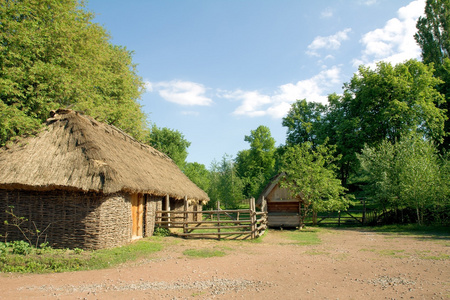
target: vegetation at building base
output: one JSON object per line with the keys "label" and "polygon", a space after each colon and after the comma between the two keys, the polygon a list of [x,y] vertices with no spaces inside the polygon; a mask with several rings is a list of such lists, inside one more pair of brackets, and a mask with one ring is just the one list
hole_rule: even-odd
{"label": "vegetation at building base", "polygon": [[107,249],[92,251],[85,251],[77,248],[73,249],[55,249],[48,247],[44,244],[37,248],[24,241],[0,242],[0,272],[39,273],[62,272],[84,270],[99,269],[113,267],[119,264],[145,257],[163,249],[163,245],[157,237],[152,238],[146,238],[125,246]]}

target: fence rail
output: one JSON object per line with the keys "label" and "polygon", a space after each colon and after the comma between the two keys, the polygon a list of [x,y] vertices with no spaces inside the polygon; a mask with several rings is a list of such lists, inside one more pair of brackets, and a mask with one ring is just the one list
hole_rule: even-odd
{"label": "fence rail", "polygon": [[251,197],[250,202],[249,209],[242,209],[224,210],[220,209],[220,204],[218,204],[218,209],[206,211],[188,211],[187,199],[185,199],[184,210],[180,211],[162,210],[156,211],[156,226],[167,228],[182,228],[184,232],[177,234],[184,237],[207,237],[220,239],[225,238],[249,238],[253,239],[263,235],[267,227],[267,211],[264,211],[267,206],[262,204],[262,211],[256,212],[255,199]]}

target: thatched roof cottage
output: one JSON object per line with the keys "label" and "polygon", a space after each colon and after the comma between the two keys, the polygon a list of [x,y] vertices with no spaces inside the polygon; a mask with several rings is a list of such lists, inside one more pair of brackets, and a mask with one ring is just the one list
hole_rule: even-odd
{"label": "thatched roof cottage", "polygon": [[170,205],[162,203],[167,199],[173,203],[182,203],[185,197],[193,204],[200,204],[209,200],[207,194],[190,181],[169,157],[149,146],[139,142],[115,127],[97,121],[92,118],[71,110],[57,110],[47,122],[46,127],[34,137],[25,138],[11,146],[0,149],[0,234],[8,233],[10,238],[21,238],[20,233],[5,225],[3,221],[11,216],[5,213],[9,206],[14,206],[14,214],[24,217],[29,220],[24,226],[34,230],[34,223],[40,231],[49,226],[45,233],[48,242],[57,247],[74,247],[96,249],[121,245],[129,242],[134,238],[153,235],[156,208]]}
{"label": "thatched roof cottage", "polygon": [[268,220],[268,225],[272,227],[298,227],[300,224],[300,213],[302,201],[301,197],[292,195],[287,188],[282,188],[280,185],[280,181],[287,175],[284,173],[280,173],[272,178],[266,186],[257,200],[255,205],[260,206],[265,198],[267,204]]}

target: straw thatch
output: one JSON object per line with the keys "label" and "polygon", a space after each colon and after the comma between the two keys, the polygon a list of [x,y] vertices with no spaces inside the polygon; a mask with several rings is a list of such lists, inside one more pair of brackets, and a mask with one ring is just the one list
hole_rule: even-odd
{"label": "straw thatch", "polygon": [[200,201],[209,201],[208,195],[187,178],[169,157],[149,146],[139,142],[115,127],[97,121],[92,118],[71,110],[58,110],[47,122],[47,127],[35,136],[23,139],[11,146],[0,150],[0,189],[14,189],[48,191],[55,190],[94,192],[109,194],[119,192],[151,194],[157,196],[169,195],[173,199],[183,199],[186,195],[189,200]]}

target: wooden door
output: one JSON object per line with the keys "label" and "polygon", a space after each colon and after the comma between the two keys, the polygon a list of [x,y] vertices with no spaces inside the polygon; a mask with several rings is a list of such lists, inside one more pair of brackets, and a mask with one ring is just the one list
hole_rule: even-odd
{"label": "wooden door", "polygon": [[142,194],[133,194],[131,198],[132,209],[131,214],[132,212],[132,238],[135,239],[142,238],[143,236],[143,232],[144,210],[144,195]]}

